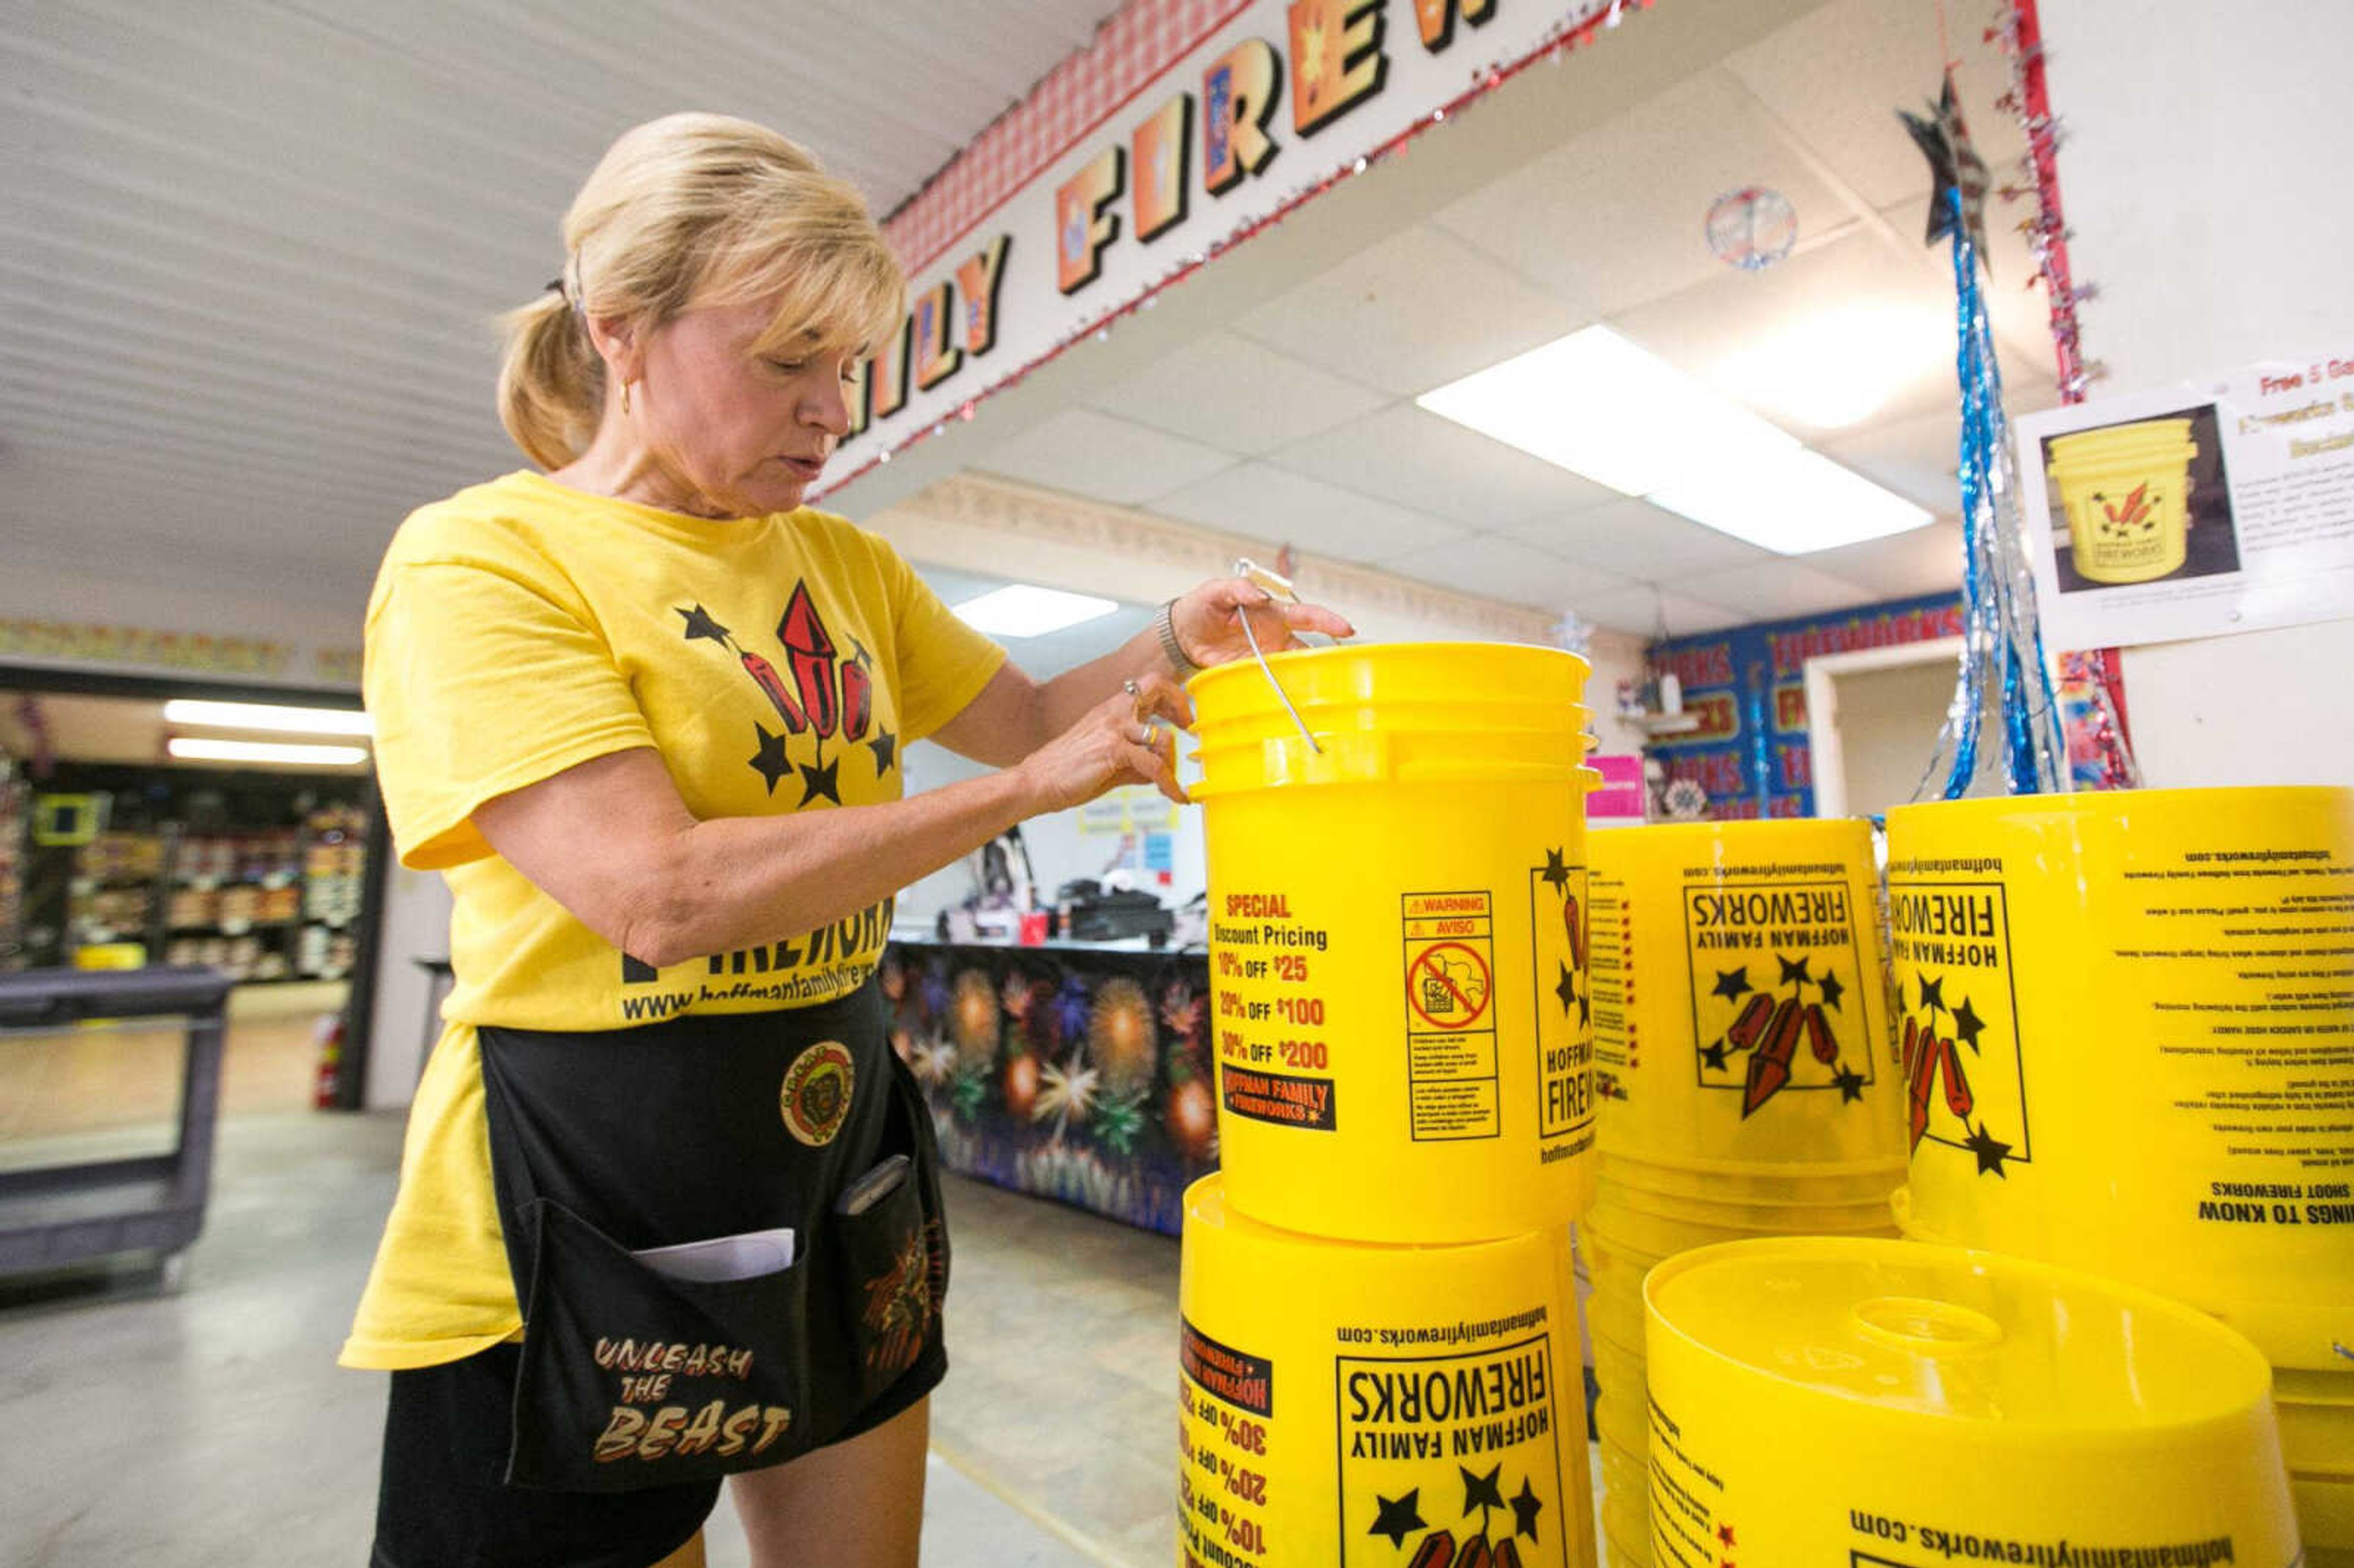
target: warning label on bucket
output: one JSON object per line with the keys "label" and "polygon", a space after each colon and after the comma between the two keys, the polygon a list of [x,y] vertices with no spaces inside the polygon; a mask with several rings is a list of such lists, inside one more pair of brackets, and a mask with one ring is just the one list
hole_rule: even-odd
{"label": "warning label on bucket", "polygon": [[1481,889],[1406,894],[1402,900],[1411,1137],[1416,1140],[1491,1138],[1500,1135],[1494,994],[1493,906],[1491,894]]}

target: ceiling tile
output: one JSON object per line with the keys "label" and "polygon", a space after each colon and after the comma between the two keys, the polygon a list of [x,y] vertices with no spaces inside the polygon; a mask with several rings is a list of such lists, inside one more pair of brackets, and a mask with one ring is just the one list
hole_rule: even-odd
{"label": "ceiling tile", "polygon": [[1546,517],[1506,531],[1514,541],[1639,582],[1659,582],[1710,569],[1775,559],[1772,553],[1636,499],[1623,498],[1600,507]]}
{"label": "ceiling tile", "polygon": [[1881,597],[1863,586],[1829,574],[1790,558],[1774,558],[1766,561],[1680,578],[1675,586],[1706,601],[1740,607],[1747,620],[1761,621],[1831,612],[1870,603]]}
{"label": "ceiling tile", "polygon": [[[1886,0],[1835,0],[1727,58],[1726,67],[1847,184],[1876,205],[1895,200],[1926,187],[1928,168],[1893,111],[1921,111],[1936,92],[1942,68],[1935,11],[1927,6],[1891,6]],[[1985,102],[2007,85],[1969,101]],[[1996,116],[1971,116],[1974,132],[1982,120]]]}
{"label": "ceiling tile", "polygon": [[1308,363],[1402,397],[1416,396],[1585,325],[1590,318],[1442,229],[1412,227],[1240,319],[1235,330]]}
{"label": "ceiling tile", "polygon": [[1381,561],[1384,569],[1403,577],[1558,613],[1584,596],[1599,595],[1625,586],[1624,580],[1594,568],[1577,565],[1498,535],[1485,535],[1455,540]]}
{"label": "ceiling tile", "polygon": [[1959,592],[1963,561],[1962,532],[1958,522],[1945,521],[1888,537],[1810,554],[1803,558],[1808,567],[1860,585],[1882,599],[1905,598],[1935,593]]}
{"label": "ceiling tile", "polygon": [[1685,288],[1725,270],[1711,250],[1704,233],[1705,216],[1717,196],[1744,186],[1763,185],[1779,192],[1795,208],[1801,235],[1844,220],[1851,211],[1784,142],[1770,118],[1734,77],[1712,68],[1441,210],[1435,223],[1596,314],[1612,314]]}
{"label": "ceiling tile", "polygon": [[977,466],[1023,481],[1119,504],[1135,505],[1191,484],[1238,461],[1229,453],[1090,409],[1071,408],[1028,429],[980,458]]}
{"label": "ceiling tile", "polygon": [[1263,463],[1252,463],[1224,471],[1161,501],[1154,510],[1217,528],[1340,559],[1371,563],[1467,535],[1468,531],[1454,524]]}
{"label": "ceiling tile", "polygon": [[1574,601],[1572,608],[1585,619],[1603,628],[1655,640],[1663,630],[1668,637],[1691,635],[1741,624],[1752,617],[1673,591],[1638,586],[1585,597]]}
{"label": "ceiling tile", "polygon": [[1403,401],[1274,453],[1269,461],[1289,470],[1367,493],[1482,530],[1495,531],[1542,515],[1604,504],[1618,498],[1618,493]]}
{"label": "ceiling tile", "polygon": [[1140,374],[1093,397],[1099,409],[1230,452],[1253,455],[1268,452],[1370,412],[1388,400],[1382,395],[1227,332],[1207,334]]}
{"label": "ceiling tile", "polygon": [[1818,442],[1819,450],[1840,463],[1946,518],[1958,515],[1958,411],[1949,408],[1944,412],[1874,425]]}

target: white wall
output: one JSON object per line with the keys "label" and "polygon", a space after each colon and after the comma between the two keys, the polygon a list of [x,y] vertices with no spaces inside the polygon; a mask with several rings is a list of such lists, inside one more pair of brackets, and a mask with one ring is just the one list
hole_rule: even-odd
{"label": "white wall", "polygon": [[[2101,298],[2081,307],[2086,350],[2109,368],[2094,396],[2207,377],[2265,356],[2298,357],[2344,339],[2354,320],[2347,259],[2354,250],[2354,210],[2348,207],[2341,79],[2354,50],[2354,7],[2333,0],[2279,0],[2261,5],[2152,5],[2149,0],[2042,0],[2052,106],[2066,128],[2058,164],[2076,280],[2098,283]],[[2126,651],[2124,665],[2131,729],[2148,783],[2158,786],[2354,781],[2354,731],[2339,721],[2341,673],[2354,662],[2354,620]]]}
{"label": "white wall", "polygon": [[419,957],[448,957],[451,900],[440,874],[410,871],[395,863],[388,868],[381,919],[377,933],[377,966],[372,1010],[370,1052],[364,1102],[368,1109],[402,1106],[410,1101],[428,1046],[439,1027],[438,1017],[429,1025],[427,1005],[440,995],[432,990],[432,979],[413,961]]}

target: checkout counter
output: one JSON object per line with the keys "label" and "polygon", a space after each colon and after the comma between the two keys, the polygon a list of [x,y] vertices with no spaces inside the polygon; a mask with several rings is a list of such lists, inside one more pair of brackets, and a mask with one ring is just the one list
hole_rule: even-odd
{"label": "checkout counter", "polygon": [[[1141,1227],[1179,1234],[1185,1187],[1217,1166],[1212,1007],[1206,952],[1194,938],[1200,924],[1145,895],[1066,886],[1053,911],[956,910],[930,932],[896,932],[881,965],[881,982],[892,1012],[891,1042],[926,1092],[948,1169],[1013,1190],[1066,1202]],[[1044,937],[1047,929],[1122,934],[1099,942]]]}

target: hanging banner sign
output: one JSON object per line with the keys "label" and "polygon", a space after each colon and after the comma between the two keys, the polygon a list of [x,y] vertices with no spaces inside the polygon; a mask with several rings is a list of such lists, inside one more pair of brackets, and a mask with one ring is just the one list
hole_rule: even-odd
{"label": "hanging banner sign", "polygon": [[1619,0],[1252,0],[938,255],[917,263],[901,326],[860,368],[844,480],[971,405],[1259,228],[1500,81],[1508,72],[1618,17]]}

